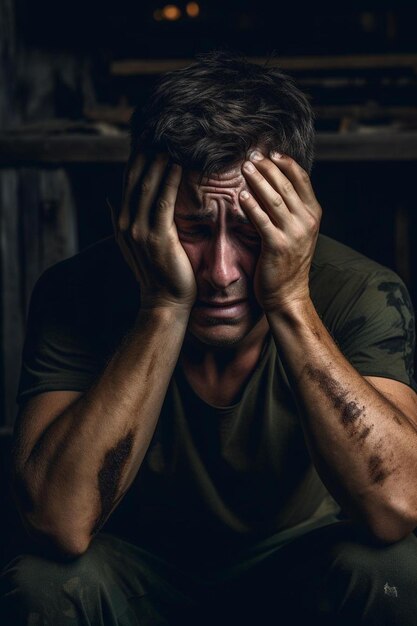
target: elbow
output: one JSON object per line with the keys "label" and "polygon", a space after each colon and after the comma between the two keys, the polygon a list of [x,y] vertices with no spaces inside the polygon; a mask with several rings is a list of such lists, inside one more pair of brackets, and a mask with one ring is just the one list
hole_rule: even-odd
{"label": "elbow", "polygon": [[417,510],[412,508],[409,505],[399,504],[397,502],[396,506],[392,505],[385,507],[367,520],[367,527],[372,536],[378,543],[387,544],[392,544],[401,541],[413,533],[417,525]]}
{"label": "elbow", "polygon": [[374,540],[378,543],[386,545],[394,544],[401,541],[410,535],[416,526],[411,527],[406,525],[395,525],[379,524],[379,525],[368,528]]}
{"label": "elbow", "polygon": [[50,537],[49,540],[51,543],[52,549],[65,559],[73,559],[81,557],[88,550],[90,543],[89,539],[78,537],[68,537],[61,538]]}
{"label": "elbow", "polygon": [[27,532],[33,541],[42,551],[46,556],[50,556],[57,559],[70,560],[80,557],[88,550],[90,543],[90,539],[85,537],[75,535],[68,532],[59,532],[57,528],[49,529],[45,529],[32,520],[25,517],[24,522]]}
{"label": "elbow", "polygon": [[40,519],[34,515],[26,515],[25,520],[29,533],[33,538],[46,552],[50,552],[59,557],[71,559],[82,556],[88,549],[91,542],[91,538],[62,524],[58,524],[55,520]]}
{"label": "elbow", "polygon": [[12,495],[23,526],[30,539],[45,553],[58,558],[70,559],[78,557],[86,552],[91,542],[91,537],[87,537],[64,524],[62,519],[56,515],[48,516],[45,506],[37,506],[25,480],[15,475],[12,485]]}

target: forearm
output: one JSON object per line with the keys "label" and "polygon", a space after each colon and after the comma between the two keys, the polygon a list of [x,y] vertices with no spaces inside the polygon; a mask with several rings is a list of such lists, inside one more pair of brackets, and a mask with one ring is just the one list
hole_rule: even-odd
{"label": "forearm", "polygon": [[141,312],[134,327],[92,388],[53,421],[38,441],[25,465],[23,476],[33,507],[28,521],[44,533],[53,537],[73,536],[82,544],[98,530],[132,482],[141,464],[154,432],[168,385],[180,351],[189,316],[180,310],[159,309],[149,312]]}
{"label": "forearm", "polygon": [[334,496],[354,518],[361,520],[377,535],[384,538],[401,534],[401,526],[406,529],[410,503],[409,494],[413,493],[417,471],[417,434],[410,421],[353,368],[343,355],[323,325],[311,301],[301,307],[294,306],[283,313],[268,314],[268,320],[299,406],[300,417],[312,458],[324,482]]}

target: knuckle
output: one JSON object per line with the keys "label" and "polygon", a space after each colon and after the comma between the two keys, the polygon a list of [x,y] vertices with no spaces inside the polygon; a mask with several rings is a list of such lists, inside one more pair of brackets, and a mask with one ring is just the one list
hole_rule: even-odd
{"label": "knuckle", "polygon": [[176,185],[172,177],[172,176],[166,180],[164,186],[166,191],[171,192],[177,189],[178,185]]}
{"label": "knuckle", "polygon": [[125,233],[128,230],[129,226],[129,221],[127,217],[123,216],[119,218],[117,224],[118,229],[121,233]]}
{"label": "knuckle", "polygon": [[151,231],[152,232],[149,232],[146,239],[146,243],[149,250],[151,254],[156,252],[160,245],[160,241],[158,235],[155,233]]}
{"label": "knuckle", "polygon": [[272,204],[275,209],[280,209],[283,205],[283,200],[281,196],[282,195],[276,194],[278,195],[275,195],[272,201]]}
{"label": "knuckle", "polygon": [[288,252],[290,250],[290,246],[287,238],[283,232],[282,234],[278,235],[277,238],[277,252],[280,254]]}
{"label": "knuckle", "polygon": [[290,181],[285,181],[282,186],[282,188],[285,194],[291,194],[294,190],[293,186]]}
{"label": "knuckle", "polygon": [[140,190],[141,194],[147,194],[149,193],[151,189],[151,185],[149,180],[143,180],[140,185]]}
{"label": "knuckle", "polygon": [[268,215],[263,211],[261,211],[258,216],[259,222],[262,227],[267,227],[270,225],[271,221]]}
{"label": "knuckle", "polygon": [[319,221],[316,217],[316,216],[309,214],[309,215],[306,221],[308,229],[313,232],[317,231],[319,227]]}
{"label": "knuckle", "polygon": [[296,242],[300,242],[304,239],[306,234],[306,230],[304,225],[297,225],[293,228],[292,232],[292,236]]}
{"label": "knuckle", "polygon": [[129,232],[132,239],[137,242],[141,240],[142,236],[140,225],[136,222],[134,222],[130,227]]}
{"label": "knuckle", "polygon": [[157,210],[163,212],[168,210],[170,205],[169,201],[168,200],[164,198],[159,198],[156,204],[156,206]]}

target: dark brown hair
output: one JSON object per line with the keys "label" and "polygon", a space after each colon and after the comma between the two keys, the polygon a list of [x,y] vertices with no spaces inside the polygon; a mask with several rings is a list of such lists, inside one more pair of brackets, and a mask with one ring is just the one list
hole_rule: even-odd
{"label": "dark brown hair", "polygon": [[221,50],[198,55],[196,62],[185,68],[164,74],[155,85],[145,106],[134,111],[131,120],[131,158],[139,149],[168,152],[172,159],[186,168],[196,170],[207,175],[221,171],[227,166],[244,159],[251,148],[260,145],[267,149],[285,153],[294,158],[306,171],[310,172],[313,160],[314,130],[312,110],[307,98],[295,85],[291,78],[275,67],[262,66],[249,62],[235,53]]}

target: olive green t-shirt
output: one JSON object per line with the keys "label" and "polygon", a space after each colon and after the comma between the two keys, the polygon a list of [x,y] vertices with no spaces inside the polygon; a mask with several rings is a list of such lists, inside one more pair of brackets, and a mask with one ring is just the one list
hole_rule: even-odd
{"label": "olive green t-shirt", "polygon": [[[260,359],[238,402],[230,407],[215,407],[204,402],[190,387],[178,361],[168,388],[155,433],[143,463],[132,485],[104,528],[118,533],[131,541],[150,546],[164,554],[197,553],[201,559],[232,552],[239,547],[280,532],[297,529],[338,512],[339,508],[321,481],[310,458],[293,394],[271,334],[268,333]],[[37,393],[54,390],[87,390],[99,376],[135,320],[140,304],[138,285],[111,236],[47,270],[38,281],[32,295],[17,399],[20,404]],[[350,363],[363,375],[381,376],[397,380],[417,389],[413,376],[413,366],[415,333],[413,309],[405,285],[394,272],[329,238],[320,234],[310,274],[310,295],[323,322]]]}

